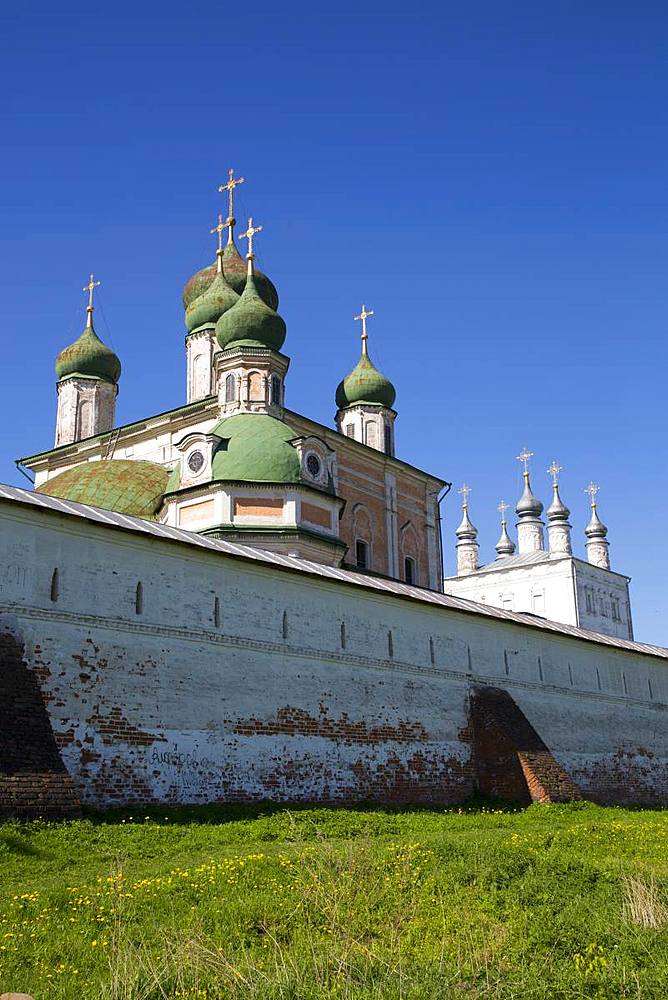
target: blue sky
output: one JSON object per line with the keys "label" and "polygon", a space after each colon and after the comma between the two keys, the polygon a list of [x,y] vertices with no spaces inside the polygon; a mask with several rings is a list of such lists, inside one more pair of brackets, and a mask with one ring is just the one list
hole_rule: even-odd
{"label": "blue sky", "polygon": [[[83,285],[91,269],[102,279],[96,328],[124,361],[117,417],[123,422],[178,405],[185,399],[181,285],[214,254],[210,228],[224,205],[215,190],[232,165],[246,177],[236,211],[266,226],[257,241],[258,261],[278,286],[292,363],[287,386],[289,406],[330,424],[336,384],[358,359],[356,315],[362,300],[376,311],[369,328],[371,357],[397,384],[398,455],[459,485],[467,479],[484,559],[493,557],[499,499],[514,502],[521,491],[520,448],[533,449],[533,489],[549,501],[547,467],[554,457],[563,465],[562,496],[571,509],[576,552],[582,555],[589,478],[601,484],[600,513],[610,528],[612,567],[631,576],[636,637],[668,644],[665,522],[665,412],[668,245],[668,7],[659,3],[407,3],[203,5],[193,4],[38,5],[29,1],[0,13],[2,125],[0,260],[4,375],[0,397],[0,480],[23,486],[13,460],[52,444],[55,410],[53,358],[81,330],[85,317]],[[445,503],[445,552],[451,572],[458,498],[455,490]]]}

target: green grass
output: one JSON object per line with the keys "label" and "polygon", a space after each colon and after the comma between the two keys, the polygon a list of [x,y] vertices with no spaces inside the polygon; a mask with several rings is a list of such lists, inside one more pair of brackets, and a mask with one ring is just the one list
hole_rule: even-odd
{"label": "green grass", "polygon": [[324,1000],[415,1000],[425,998],[666,998],[668,989],[668,812],[602,809],[588,804],[504,810],[491,806],[456,810],[387,811],[378,809],[201,808],[122,813],[67,823],[6,823],[0,827],[0,989],[27,992],[39,1000]]}

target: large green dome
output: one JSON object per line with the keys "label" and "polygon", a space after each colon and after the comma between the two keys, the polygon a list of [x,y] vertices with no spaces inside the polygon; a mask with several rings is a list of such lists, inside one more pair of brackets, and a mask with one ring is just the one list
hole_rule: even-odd
{"label": "large green dome", "polygon": [[[223,274],[230,287],[240,296],[245,288],[247,272],[246,263],[241,256],[235,244],[231,241],[223,250]],[[183,291],[183,303],[186,310],[195,299],[202,295],[214,279],[217,271],[217,262],[200,270],[188,280]],[[261,297],[274,311],[278,308],[278,294],[276,288],[267,276],[256,268],[255,275],[256,286]]]}
{"label": "large green dome", "polygon": [[362,403],[381,405],[391,409],[395,401],[396,392],[392,384],[372,363],[367,353],[363,353],[358,363],[351,373],[341,381],[336,391],[336,403],[339,409]]}
{"label": "large green dome", "polygon": [[223,442],[214,455],[212,472],[214,480],[284,483],[296,483],[300,481],[301,466],[298,453],[289,442],[296,437],[295,431],[282,421],[266,414],[253,414],[243,413],[226,418],[213,428],[212,433],[222,438]]}
{"label": "large green dome", "polygon": [[92,325],[92,321],[86,327],[80,337],[72,344],[67,347],[57,356],[55,368],[58,379],[62,379],[70,375],[77,374],[99,378],[114,384],[118,382],[121,372],[121,364],[118,356],[99,339]]}
{"label": "large green dome", "polygon": [[237,303],[220,317],[216,325],[216,338],[221,349],[226,349],[232,345],[255,346],[268,348],[272,350],[279,351],[285,341],[286,327],[284,320],[271,308],[261,298],[256,285],[254,275],[250,274],[247,278],[243,293]]}
{"label": "large green dome", "polygon": [[154,462],[125,460],[118,459],[87,462],[76,466],[52,478],[37,488],[36,492],[117,512],[149,519],[153,518],[161,505],[162,495],[166,490],[169,470]]}
{"label": "large green dome", "polygon": [[203,293],[190,302],[186,309],[185,320],[188,333],[206,324],[215,324],[222,314],[236,304],[239,300],[239,296],[228,283],[221,270],[216,272],[212,281],[206,288]]}

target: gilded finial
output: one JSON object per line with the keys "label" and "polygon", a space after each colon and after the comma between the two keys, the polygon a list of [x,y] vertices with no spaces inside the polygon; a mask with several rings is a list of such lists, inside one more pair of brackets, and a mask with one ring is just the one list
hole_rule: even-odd
{"label": "gilded finial", "polygon": [[82,287],[84,292],[88,291],[89,295],[89,299],[87,307],[87,326],[92,326],[92,314],[94,309],[93,300],[94,289],[102,283],[94,280],[94,275],[91,273],[89,277],[89,281],[86,286]]}
{"label": "gilded finial", "polygon": [[528,477],[529,472],[528,468],[528,464],[530,459],[534,453],[529,451],[525,446],[518,456],[516,456],[517,460],[523,463],[524,469],[524,474],[525,478]]}
{"label": "gilded finial", "polygon": [[361,320],[362,324],[362,333],[361,337],[362,341],[362,352],[364,356],[368,354],[367,344],[368,338],[366,323],[367,318],[375,314],[373,310],[366,310],[365,304],[362,304],[361,313],[353,318],[356,321]]}
{"label": "gilded finial", "polygon": [[241,238],[244,238],[248,240],[248,251],[246,255],[247,259],[250,261],[254,260],[253,245],[253,239],[255,234],[263,230],[263,226],[262,225],[255,227],[253,225],[253,221],[252,217],[249,217],[248,222],[248,228],[245,233],[241,234]]}
{"label": "gilded finial", "polygon": [[244,183],[245,177],[234,178],[234,168],[230,168],[228,176],[228,181],[224,184],[219,186],[218,190],[221,194],[227,191],[228,195],[228,217],[226,222],[229,227],[228,243],[231,243],[233,238],[233,229],[236,222],[233,211],[233,194],[236,187]]}
{"label": "gilded finial", "polygon": [[506,520],[505,513],[509,508],[509,504],[503,500],[499,504],[497,508],[501,515],[501,521],[502,525],[506,525]]}
{"label": "gilded finial", "polygon": [[591,481],[590,482],[584,491],[589,495],[592,509],[596,509],[596,497],[601,487]]}
{"label": "gilded finial", "polygon": [[472,490],[470,486],[465,482],[464,482],[458,492],[463,497],[462,506],[465,510],[468,506],[468,498]]}
{"label": "gilded finial", "polygon": [[551,464],[547,470],[546,470],[548,474],[552,476],[553,487],[558,487],[558,476],[559,472],[563,471],[563,467],[558,464],[556,460],[553,460]]}

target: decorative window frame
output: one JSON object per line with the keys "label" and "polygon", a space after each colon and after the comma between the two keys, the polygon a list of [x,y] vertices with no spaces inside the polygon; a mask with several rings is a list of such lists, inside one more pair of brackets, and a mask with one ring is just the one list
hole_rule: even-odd
{"label": "decorative window frame", "polygon": [[[212,468],[213,456],[222,439],[217,435],[194,432],[188,434],[174,445],[181,454],[181,468],[180,485],[182,489],[210,481],[212,477]],[[203,467],[195,473],[191,470],[188,463],[191,456],[197,451],[201,452],[204,459]]]}
{"label": "decorative window frame", "polygon": [[[337,477],[336,454],[323,440],[315,436],[309,436],[294,439],[290,442],[296,450],[300,459],[302,481],[321,489],[325,489],[329,486],[330,480],[336,484]],[[320,473],[316,477],[308,468],[308,459],[310,455],[315,455],[320,463]]]}

